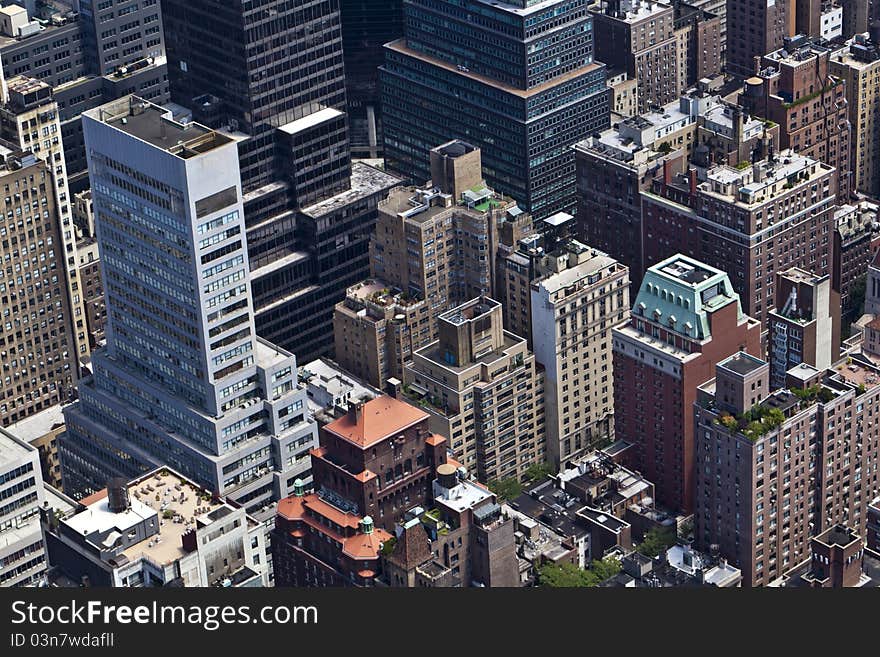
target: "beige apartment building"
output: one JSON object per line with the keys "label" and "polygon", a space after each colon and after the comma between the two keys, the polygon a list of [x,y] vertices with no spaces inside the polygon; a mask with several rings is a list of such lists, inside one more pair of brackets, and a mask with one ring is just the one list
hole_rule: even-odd
{"label": "beige apartment building", "polygon": [[829,66],[830,73],[836,77],[844,80],[848,107],[848,116],[851,126],[853,189],[876,198],[880,195],[880,102],[880,44],[875,43],[865,34],[858,34],[848,41],[845,46],[831,55]]}
{"label": "beige apartment building", "polygon": [[[72,216],[72,201],[67,185],[67,175],[57,101],[53,99],[51,86],[39,80],[22,76],[8,79],[3,87],[0,108],[0,130],[3,138],[30,152],[47,163],[51,170],[54,199],[60,221],[62,243],[54,256],[61,265],[72,314],[74,352],[81,363],[90,360],[90,350],[82,291],[78,276],[78,266],[76,248],[76,236]],[[78,377],[79,368],[75,365],[71,371],[75,381]]]}
{"label": "beige apartment building", "polygon": [[335,359],[344,369],[381,389],[389,378],[402,379],[404,364],[415,350],[437,339],[437,315],[469,299],[493,295],[499,223],[516,221],[524,214],[512,199],[499,195],[487,187],[480,174],[480,150],[459,140],[431,150],[432,172],[436,180],[423,187],[397,187],[380,204],[375,232],[370,245],[371,279],[349,288],[345,300],[336,305],[334,316]]}
{"label": "beige apartment building", "polygon": [[429,413],[431,430],[448,438],[456,458],[482,482],[512,477],[521,479],[529,465],[546,461],[546,446],[543,413],[542,376],[537,373],[534,355],[528,349],[525,339],[504,330],[501,303],[482,295],[442,314],[438,319],[439,339],[415,352],[412,363],[406,365],[403,385],[398,394]]}
{"label": "beige apartment building", "polygon": [[538,278],[531,284],[531,304],[533,349],[537,360],[545,371],[545,405],[548,459],[557,466],[576,459],[602,443],[611,441],[614,434],[613,410],[612,329],[629,321],[630,312],[628,268],[602,252],[571,239],[561,247],[540,259],[537,264]]}

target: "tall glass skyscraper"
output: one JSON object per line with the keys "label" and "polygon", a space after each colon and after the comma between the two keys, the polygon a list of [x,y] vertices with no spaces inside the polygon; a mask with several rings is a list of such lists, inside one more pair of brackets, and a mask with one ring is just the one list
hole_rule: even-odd
{"label": "tall glass skyscraper", "polygon": [[341,0],[342,33],[344,54],[345,76],[352,156],[362,158],[379,158],[382,152],[380,105],[378,86],[378,70],[384,60],[384,44],[399,38],[403,35],[403,17],[402,0]]}
{"label": "tall glass skyscraper", "polygon": [[93,354],[93,376],[79,385],[80,401],[64,410],[68,430],[59,445],[65,489],[81,495],[104,487],[109,476],[130,478],[164,464],[258,514],[269,502],[288,495],[296,478],[308,476],[308,450],[317,444],[316,426],[307,413],[305,392],[298,387],[295,357],[256,337],[236,140],[195,123],[174,123],[170,112],[132,95],[82,114],[107,310],[107,346]]}
{"label": "tall glass skyscraper", "polygon": [[290,350],[306,361],[332,353],[332,309],[345,295],[345,289],[369,275],[368,242],[376,220],[378,202],[399,180],[365,164],[351,162],[348,125],[340,0],[270,0],[226,3],[213,0],[162,0],[172,100],[193,110],[194,120],[214,128],[227,128],[245,136],[238,145],[255,307],[254,316],[260,335]]}
{"label": "tall glass skyscraper", "polygon": [[516,199],[540,219],[559,211],[575,211],[575,175],[572,145],[585,136],[609,126],[609,103],[604,65],[594,61],[593,23],[585,0],[405,0],[405,38],[386,45],[386,61],[380,72],[386,167],[391,171],[421,183],[430,178],[428,150],[457,137],[481,147],[486,181],[491,187]]}

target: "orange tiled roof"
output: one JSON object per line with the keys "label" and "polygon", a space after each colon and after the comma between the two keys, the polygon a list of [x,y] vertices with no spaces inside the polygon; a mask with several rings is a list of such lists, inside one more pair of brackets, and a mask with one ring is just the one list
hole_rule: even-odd
{"label": "orange tiled roof", "polygon": [[277,507],[277,513],[288,520],[306,520],[306,508],[344,527],[358,528],[360,518],[352,514],[345,513],[320,499],[317,494],[312,493],[302,497],[292,496],[279,501]]}
{"label": "orange tiled roof", "polygon": [[869,322],[866,327],[872,329],[876,330],[880,329],[880,317],[877,317]]}
{"label": "orange tiled roof", "polygon": [[381,548],[381,544],[391,539],[391,535],[384,530],[377,528],[370,534],[359,533],[345,539],[343,547],[343,553],[355,559],[373,559],[377,557]]}
{"label": "orange tiled roof", "polygon": [[352,421],[351,414],[347,413],[342,417],[323,427],[328,431],[363,448],[368,447],[383,439],[396,434],[418,422],[429,418],[427,413],[406,403],[386,395],[367,401],[363,406],[360,419],[356,422]]}
{"label": "orange tiled roof", "polygon": [[276,510],[278,514],[288,520],[301,520],[304,514],[303,498],[301,497],[292,496],[283,499],[278,502]]}
{"label": "orange tiled roof", "polygon": [[108,493],[107,489],[105,488],[90,495],[80,500],[79,503],[85,506],[89,506],[107,497]]}
{"label": "orange tiled roof", "polygon": [[426,439],[426,443],[433,446],[441,444],[447,441],[445,437],[438,434],[433,434]]}

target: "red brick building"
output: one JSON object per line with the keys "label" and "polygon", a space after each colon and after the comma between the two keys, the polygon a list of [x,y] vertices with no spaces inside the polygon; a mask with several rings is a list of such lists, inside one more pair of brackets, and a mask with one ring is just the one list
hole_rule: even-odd
{"label": "red brick building", "polygon": [[845,202],[849,197],[852,188],[851,155],[851,128],[849,120],[845,81],[830,74],[830,48],[814,44],[800,36],[786,39],[784,47],[762,57],[759,74],[746,80],[739,102],[749,112],[774,122],[780,126],[780,148],[793,150],[799,154],[824,162],[838,170],[839,198]]}
{"label": "red brick building", "polygon": [[739,299],[728,277],[724,272],[682,255],[676,255],[649,268],[636,298],[629,325],[613,330],[613,352],[615,427],[616,438],[635,444],[635,468],[655,485],[657,504],[676,510],[690,511],[693,507],[694,483],[694,457],[693,406],[698,386],[713,377],[715,364],[741,350],[757,356],[761,353],[760,324],[744,314]]}
{"label": "red brick building", "polygon": [[380,550],[393,536],[389,533],[408,510],[419,505],[426,505],[433,498],[432,485],[437,467],[446,462],[446,439],[429,431],[427,413],[387,395],[369,401],[352,404],[348,414],[322,428],[319,447],[311,451],[315,492],[306,494],[301,485],[297,486],[295,495],[279,502],[272,542],[276,586],[371,586],[380,569]]}
{"label": "red brick building", "polygon": [[836,192],[836,171],[832,166],[786,149],[742,169],[719,164],[702,172],[692,168],[687,176],[654,181],[653,191],[642,193],[642,222],[646,265],[656,263],[676,253],[682,253],[728,273],[745,312],[765,325],[775,302],[775,272],[798,267],[819,276],[831,273]]}

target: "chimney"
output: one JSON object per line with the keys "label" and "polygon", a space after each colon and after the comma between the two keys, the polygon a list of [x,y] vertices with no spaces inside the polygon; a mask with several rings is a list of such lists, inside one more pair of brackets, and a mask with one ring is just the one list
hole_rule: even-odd
{"label": "chimney", "polygon": [[121,513],[127,511],[130,507],[130,502],[127,487],[127,483],[125,479],[121,477],[114,477],[109,482],[107,486],[108,496],[108,506],[110,511],[114,513]]}
{"label": "chimney", "polygon": [[670,185],[673,179],[673,172],[670,159],[668,158],[663,161],[663,182],[665,188]]}
{"label": "chimney", "polygon": [[742,109],[738,104],[733,107],[733,140],[736,147],[737,147],[741,144],[744,119]]}
{"label": "chimney", "polygon": [[357,424],[362,420],[363,412],[364,402],[359,400],[358,401],[349,402],[348,412],[348,416],[350,421],[354,424]]}
{"label": "chimney", "polygon": [[697,185],[697,172],[695,168],[691,168],[688,170],[689,186],[689,190],[692,203],[696,199]]}

